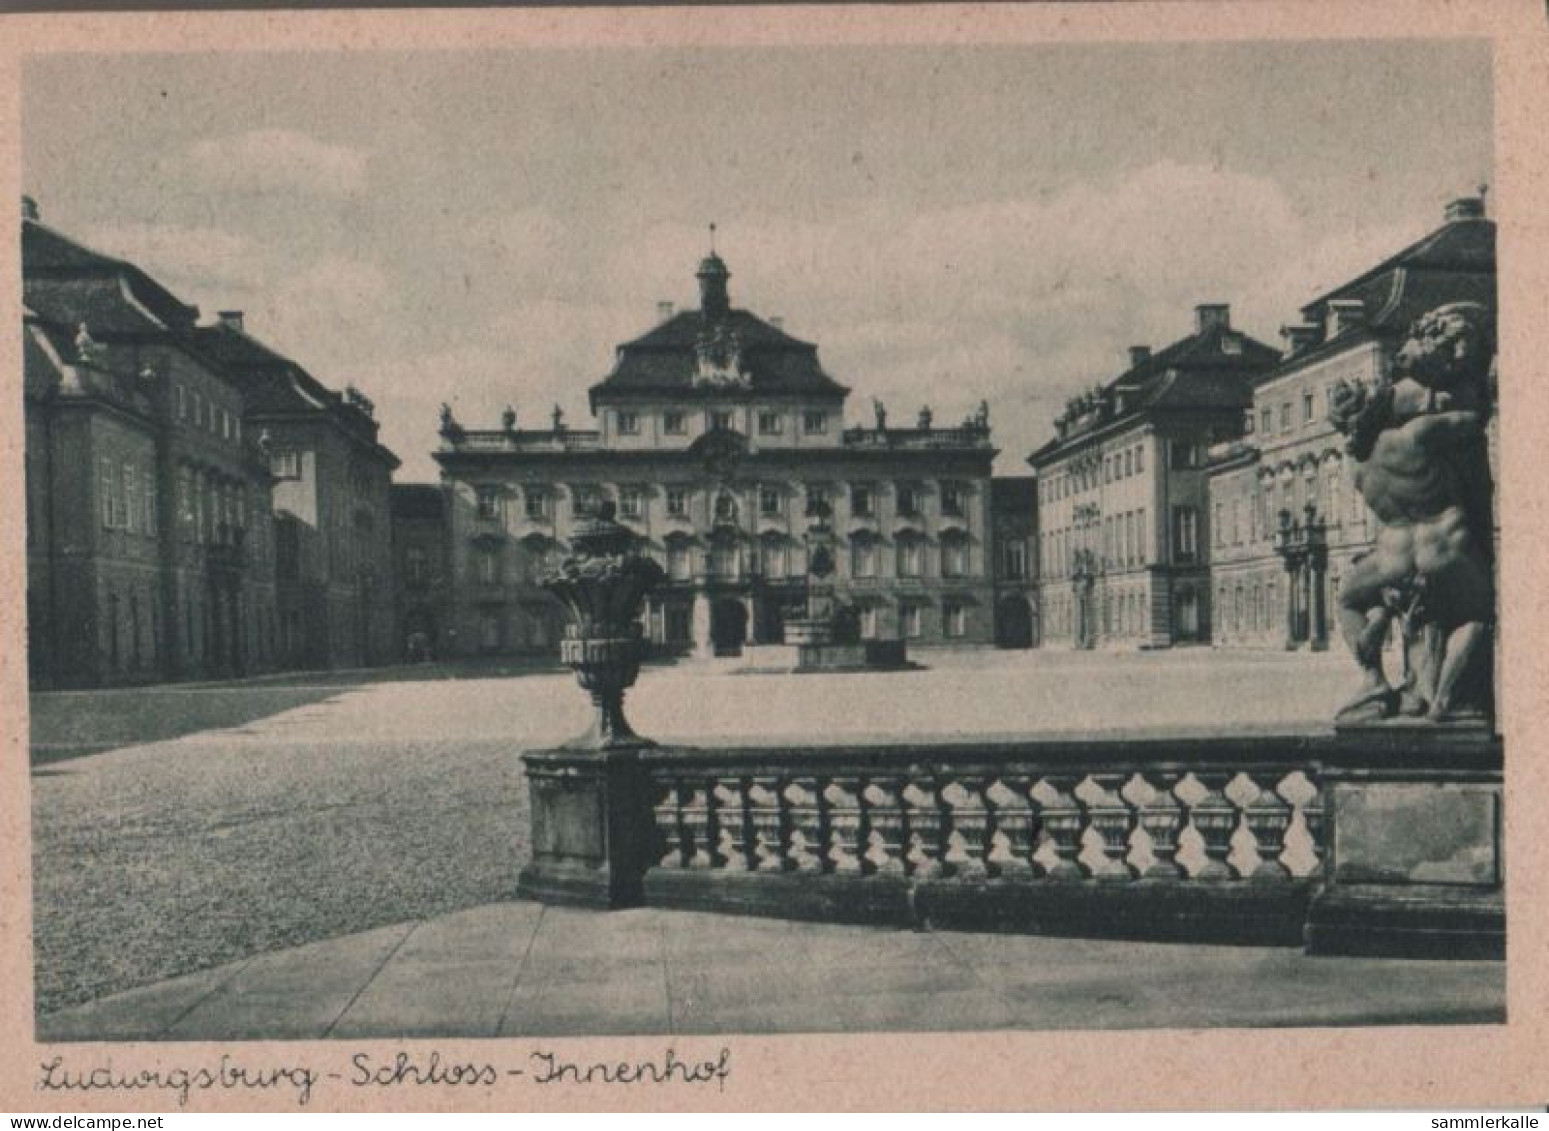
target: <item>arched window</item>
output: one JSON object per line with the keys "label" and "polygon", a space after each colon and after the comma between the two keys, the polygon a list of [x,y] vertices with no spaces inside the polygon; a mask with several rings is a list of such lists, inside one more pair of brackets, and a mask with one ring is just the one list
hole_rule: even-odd
{"label": "arched window", "polygon": [[941,575],[945,578],[959,578],[966,577],[968,573],[969,546],[967,538],[959,534],[943,536],[941,544]]}
{"label": "arched window", "polygon": [[765,577],[779,579],[787,577],[788,558],[786,542],[782,539],[773,537],[765,537],[760,544],[760,561],[761,571]]}
{"label": "arched window", "polygon": [[923,549],[922,542],[918,535],[905,533],[899,535],[896,548],[897,574],[900,578],[921,578],[923,571]]}
{"label": "arched window", "polygon": [[873,578],[877,573],[877,557],[876,540],[864,532],[852,536],[850,544],[851,576],[858,579]]}

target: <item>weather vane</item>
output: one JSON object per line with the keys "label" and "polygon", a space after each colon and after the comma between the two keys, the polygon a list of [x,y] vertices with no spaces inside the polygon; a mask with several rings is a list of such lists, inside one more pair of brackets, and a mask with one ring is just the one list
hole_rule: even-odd
{"label": "weather vane", "polygon": [[710,251],[712,255],[715,254],[715,235],[717,227],[716,222],[710,222],[709,226],[710,242]]}

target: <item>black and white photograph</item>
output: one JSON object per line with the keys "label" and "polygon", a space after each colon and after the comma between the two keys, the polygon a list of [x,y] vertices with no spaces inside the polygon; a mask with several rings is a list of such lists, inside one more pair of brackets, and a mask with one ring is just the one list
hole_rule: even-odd
{"label": "black and white photograph", "polygon": [[723,1035],[1405,1028],[1469,1033],[1508,1025],[1504,720],[1500,548],[1520,515],[1501,504],[1500,410],[1530,376],[1497,363],[1497,63],[1488,38],[1282,38],[580,45],[46,51],[20,61],[19,365],[11,397],[25,505],[25,645],[34,1039],[59,1051],[84,1043],[677,1038],[683,1076],[716,1070]]}

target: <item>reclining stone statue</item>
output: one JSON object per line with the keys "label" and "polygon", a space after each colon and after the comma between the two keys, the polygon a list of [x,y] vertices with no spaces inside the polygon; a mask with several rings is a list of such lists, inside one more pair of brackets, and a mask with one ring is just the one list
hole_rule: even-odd
{"label": "reclining stone statue", "polygon": [[[1363,672],[1358,692],[1338,713],[1341,721],[1416,717],[1436,722],[1489,715],[1492,698],[1491,637],[1494,622],[1493,503],[1485,429],[1493,409],[1494,320],[1492,311],[1476,303],[1454,303],[1436,309],[1419,318],[1394,358],[1393,375],[1371,386],[1341,380],[1331,392],[1331,421],[1347,438],[1347,450],[1357,462],[1354,485],[1380,523],[1372,549],[1355,561],[1339,593],[1340,630]],[[1382,648],[1395,621],[1400,628],[1406,674],[1395,687],[1383,671]]]}

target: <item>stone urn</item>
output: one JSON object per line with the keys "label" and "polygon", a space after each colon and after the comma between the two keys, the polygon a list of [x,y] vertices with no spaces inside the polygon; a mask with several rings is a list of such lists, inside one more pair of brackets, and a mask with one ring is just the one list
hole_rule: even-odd
{"label": "stone urn", "polygon": [[616,521],[614,504],[605,502],[594,515],[580,521],[572,538],[573,551],[542,584],[565,604],[570,620],[560,647],[560,660],[575,673],[579,685],[590,694],[596,712],[589,730],[565,745],[566,749],[603,750],[654,745],[634,732],[622,710],[626,691],[637,679],[645,645],[638,619],[647,594],[665,578],[659,564],[635,552],[633,532]]}

